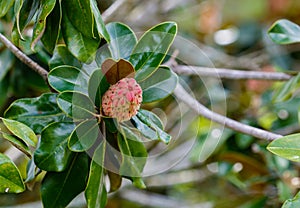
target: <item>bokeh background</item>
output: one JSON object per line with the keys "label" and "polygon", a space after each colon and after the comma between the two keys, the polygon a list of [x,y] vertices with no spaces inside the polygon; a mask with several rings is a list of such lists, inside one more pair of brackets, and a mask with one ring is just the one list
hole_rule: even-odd
{"label": "bokeh background", "polygon": [[[203,118],[197,117],[189,109],[177,107],[181,104],[172,95],[164,101],[152,104],[145,107],[157,113],[166,124],[167,130],[177,138],[168,151],[160,156],[159,161],[169,168],[163,172],[145,177],[146,190],[137,190],[126,180],[119,191],[109,194],[108,208],[167,208],[171,207],[228,208],[236,207],[243,208],[280,207],[284,201],[294,196],[300,187],[299,164],[277,157],[266,150],[267,142],[226,129]],[[300,24],[300,1],[296,0],[136,0],[123,0],[120,7],[107,18],[105,22],[119,21],[129,25],[135,32],[142,32],[163,21],[174,21],[178,23],[180,37],[193,43],[202,53],[198,54],[186,49],[184,42],[175,44],[171,51],[177,50],[185,63],[187,59],[192,59],[194,65],[246,70],[279,71],[299,71],[300,45],[278,46],[271,42],[267,35],[268,28],[278,19],[285,18]],[[196,76],[181,76],[182,81],[187,84],[196,98],[208,107],[238,121],[284,135],[300,131],[297,114],[300,98],[296,96],[287,102],[274,104],[271,100],[272,95],[281,82],[274,82],[250,80],[212,80]],[[0,117],[13,100],[23,97],[35,97],[48,90],[41,78],[8,53],[0,53]],[[0,195],[0,207],[41,207],[39,195],[39,183],[32,184],[31,190],[18,195]],[[21,48],[31,57],[46,68],[50,55],[40,49],[38,53],[31,52],[26,40]],[[8,16],[0,22],[0,31],[5,32],[11,28],[10,21],[13,17]],[[83,195],[75,199],[69,207],[84,207]],[[103,13],[116,1],[98,1]],[[18,158],[18,164],[25,174],[26,164],[25,158]],[[0,151],[4,152],[9,145],[4,141],[0,141]],[[183,158],[175,164],[171,159],[181,153]],[[5,49],[1,44],[0,52]]]}

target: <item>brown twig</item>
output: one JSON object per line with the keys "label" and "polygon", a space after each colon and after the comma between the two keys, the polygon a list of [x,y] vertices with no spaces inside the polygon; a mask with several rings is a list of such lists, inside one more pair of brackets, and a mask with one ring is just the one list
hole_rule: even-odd
{"label": "brown twig", "polygon": [[185,103],[192,109],[200,116],[202,116],[210,120],[225,126],[236,131],[258,138],[263,139],[270,141],[274,140],[283,136],[278,134],[273,133],[260,129],[244,124],[214,112],[205,107],[184,90],[184,88],[180,85],[178,85],[174,92],[175,96],[180,100]]}
{"label": "brown twig", "polygon": [[48,71],[35,62],[26,55],[20,50],[11,42],[2,34],[0,32],[0,41],[14,54],[17,58],[28,66],[34,71],[36,72],[47,82]]}
{"label": "brown twig", "polygon": [[282,81],[286,81],[293,77],[292,76],[292,75],[280,72],[275,72],[253,71],[249,71],[237,70],[221,68],[214,68],[195,66],[178,65],[174,67],[172,67],[173,71],[177,73],[177,74],[186,75],[197,75],[205,77],[211,77],[229,79],[250,79],[263,80]]}

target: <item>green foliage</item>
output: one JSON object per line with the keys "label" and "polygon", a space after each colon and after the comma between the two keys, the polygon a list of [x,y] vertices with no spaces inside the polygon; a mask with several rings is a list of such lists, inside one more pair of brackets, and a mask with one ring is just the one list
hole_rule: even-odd
{"label": "green foliage", "polygon": [[67,206],[71,201],[75,197],[85,189],[86,183],[88,176],[89,158],[87,154],[83,153],[76,153],[74,157],[73,157],[67,170],[60,172],[47,172],[47,173],[43,180],[41,189],[41,193],[43,204],[45,208],[56,208],[60,207],[62,208]]}
{"label": "green foliage", "polygon": [[292,199],[290,199],[286,200],[282,206],[282,208],[296,208],[300,206],[300,193],[298,192],[296,196]]}
{"label": "green foliage", "polygon": [[[138,40],[132,29],[125,24],[114,22],[104,25],[96,0],[68,1],[55,0],[45,1],[31,1],[18,0],[14,1],[0,1],[1,16],[6,15],[12,6],[15,18],[11,36],[14,43],[25,48],[27,54],[40,54],[49,69],[48,80],[49,87],[52,92],[37,92],[38,97],[22,98],[15,101],[9,106],[0,125],[0,136],[18,148],[30,158],[27,169],[27,177],[24,183],[16,166],[6,156],[1,154],[0,173],[1,177],[0,184],[1,192],[19,193],[25,191],[25,185],[35,180],[40,170],[45,171],[46,175],[42,175],[41,196],[44,207],[65,207],[80,193],[84,190],[88,207],[105,207],[107,201],[106,174],[110,182],[110,191],[116,191],[121,186],[122,178],[129,178],[138,188],[146,188],[142,178],[148,155],[143,139],[160,140],[166,143],[170,142],[171,136],[164,131],[164,126],[158,117],[150,111],[140,109],[137,115],[133,117],[131,121],[118,123],[115,119],[104,116],[101,103],[102,97],[110,85],[125,77],[136,78],[143,90],[143,102],[147,103],[162,100],[171,94],[177,85],[177,76],[167,67],[161,65],[175,37],[177,30],[176,24],[172,22],[165,22],[155,26],[149,30]],[[0,55],[0,60],[7,59],[0,73],[0,80],[5,79],[14,62],[14,58],[8,50],[4,50]],[[111,144],[120,152],[120,157],[116,158],[112,155]],[[112,171],[106,165],[112,161],[117,164]],[[33,33],[31,38],[25,32],[27,28],[32,28]]]}
{"label": "green foliage", "polygon": [[287,44],[296,43],[300,42],[300,35],[299,37],[300,31],[300,27],[296,24],[288,20],[283,19],[277,21],[269,28],[268,33],[270,37],[275,43],[282,44]]}
{"label": "green foliage", "polygon": [[24,191],[25,190],[25,186],[23,182],[22,178],[18,169],[14,163],[5,155],[4,154],[0,154],[0,192],[3,193],[19,193]]}
{"label": "green foliage", "polygon": [[[32,157],[28,165],[26,183],[35,179],[37,175],[36,168],[46,171],[41,188],[41,196],[44,207],[65,207],[77,195],[84,190],[88,207],[105,207],[107,199],[107,193],[104,177],[109,174],[111,191],[117,190],[120,186],[123,177],[130,178],[135,186],[142,188],[146,187],[141,178],[148,154],[142,139],[138,136],[143,135],[152,140],[161,140],[168,143],[172,137],[163,131],[163,126],[159,118],[152,113],[141,109],[137,116],[131,119],[137,125],[136,129],[128,128],[126,124],[117,123],[111,118],[107,118],[102,115],[101,102],[102,96],[111,84],[129,75],[140,81],[143,90],[144,102],[152,102],[160,100],[171,94],[177,83],[177,76],[167,68],[160,66],[176,34],[177,28],[174,22],[166,22],[155,26],[145,33],[139,41],[131,28],[121,23],[114,22],[104,25],[96,0],[71,1],[31,1],[18,0],[14,1],[0,1],[1,17],[5,16],[12,6],[15,17],[12,33],[12,41],[18,46],[26,46],[26,54],[36,53],[42,56],[50,69],[47,81],[53,92],[41,93],[39,97],[19,99],[12,103],[6,111],[1,124],[1,138],[5,139],[25,153],[28,157]],[[16,166],[6,156],[1,154],[0,172],[3,179],[0,183],[2,192],[18,193],[25,190],[25,185]],[[106,145],[107,141],[114,142],[122,155],[119,162],[120,166],[113,172],[106,170],[105,161],[113,160]],[[6,50],[0,54],[1,58],[7,60],[2,66],[0,80],[5,79],[12,66],[14,59],[10,51]],[[84,63],[96,62],[99,68],[86,69]],[[24,31],[28,28],[33,28],[33,36],[28,38]],[[84,151],[89,152],[96,148],[92,161]],[[99,49],[101,38],[106,45]],[[112,64],[107,64],[110,59]]]}
{"label": "green foliage", "polygon": [[133,50],[129,60],[132,64],[137,72],[136,73],[136,80],[139,82],[144,80],[157,70],[157,69],[162,62],[174,39],[176,35],[177,31],[177,25],[173,22],[165,22],[153,27],[149,30],[142,36]]}
{"label": "green foliage", "polygon": [[280,156],[293,161],[300,162],[300,145],[299,147],[300,141],[300,134],[295,134],[293,135],[289,135],[275,140],[268,145],[267,149],[273,153]]}

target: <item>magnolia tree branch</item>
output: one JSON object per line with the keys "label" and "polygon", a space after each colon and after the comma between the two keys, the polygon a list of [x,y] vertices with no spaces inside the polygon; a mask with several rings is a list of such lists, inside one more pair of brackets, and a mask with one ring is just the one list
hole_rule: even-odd
{"label": "magnolia tree branch", "polygon": [[25,54],[20,50],[11,42],[2,34],[0,32],[0,40],[15,56],[24,63],[28,66],[34,71],[36,72],[47,82],[48,71],[35,62],[31,59]]}
{"label": "magnolia tree branch", "polygon": [[110,7],[103,12],[102,17],[102,18],[104,22],[108,21],[113,14],[127,1],[125,0],[116,0]]}
{"label": "magnolia tree branch", "polygon": [[265,80],[280,81],[284,81],[288,80],[293,76],[288,74],[280,72],[275,72],[253,71],[246,71],[229,69],[221,68],[213,68],[196,66],[178,65],[174,65],[176,66],[172,67],[173,71],[181,75],[198,75],[204,77],[211,77],[229,79],[248,79]]}
{"label": "magnolia tree branch", "polygon": [[179,84],[175,90],[174,93],[177,98],[178,99],[185,103],[192,109],[200,116],[202,116],[210,120],[225,126],[236,131],[258,138],[271,141],[281,137],[283,136],[278,134],[273,133],[260,129],[244,124],[214,112],[210,110],[200,103],[195,99]]}

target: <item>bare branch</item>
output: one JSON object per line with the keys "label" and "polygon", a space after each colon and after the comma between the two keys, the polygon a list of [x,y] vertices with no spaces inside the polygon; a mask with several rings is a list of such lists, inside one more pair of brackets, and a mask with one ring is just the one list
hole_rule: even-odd
{"label": "bare branch", "polygon": [[253,71],[246,71],[229,69],[221,68],[214,68],[195,66],[178,65],[174,67],[172,67],[172,68],[175,73],[182,75],[196,75],[208,77],[212,77],[228,79],[248,79],[265,80],[280,81],[284,81],[289,80],[293,76],[288,74],[280,72],[275,72]]}
{"label": "bare branch", "polygon": [[47,82],[48,71],[32,60],[20,50],[12,43],[2,34],[0,32],[0,41],[14,54],[17,58],[28,66],[34,71],[36,72]]}
{"label": "bare branch", "polygon": [[184,90],[184,88],[180,85],[178,85],[174,92],[174,93],[177,98],[185,103],[199,115],[204,117],[210,120],[225,126],[236,131],[258,138],[267,140],[271,141],[281,137],[283,136],[278,134],[273,133],[247,125],[226,117],[217,113],[213,112],[200,103]]}
{"label": "bare branch", "polygon": [[104,22],[108,21],[111,16],[127,1],[125,0],[116,0],[110,7],[103,12],[102,17],[102,18]]}

